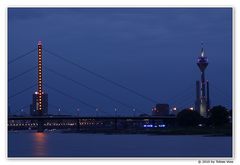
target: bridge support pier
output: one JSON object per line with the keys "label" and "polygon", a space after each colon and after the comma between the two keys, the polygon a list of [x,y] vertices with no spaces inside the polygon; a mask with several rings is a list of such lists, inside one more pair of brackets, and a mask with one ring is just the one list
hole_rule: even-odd
{"label": "bridge support pier", "polygon": [[78,118],[76,121],[77,126],[77,130],[80,130],[80,122]]}

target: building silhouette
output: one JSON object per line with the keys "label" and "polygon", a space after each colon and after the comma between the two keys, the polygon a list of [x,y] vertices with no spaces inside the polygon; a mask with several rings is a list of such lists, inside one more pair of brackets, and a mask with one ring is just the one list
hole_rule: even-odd
{"label": "building silhouette", "polygon": [[30,115],[34,116],[47,115],[48,115],[48,95],[47,93],[43,93],[42,96],[42,109],[40,112],[38,109],[39,106],[38,101],[38,94],[36,91],[32,96],[32,104],[30,104]]}
{"label": "building silhouette", "polygon": [[169,114],[170,107],[169,109],[169,104],[156,104],[156,106],[157,107],[153,108],[152,112],[152,116],[168,116]]}

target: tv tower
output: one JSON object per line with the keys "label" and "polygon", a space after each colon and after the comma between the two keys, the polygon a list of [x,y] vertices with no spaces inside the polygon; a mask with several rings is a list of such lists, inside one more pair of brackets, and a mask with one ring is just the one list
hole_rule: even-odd
{"label": "tv tower", "polygon": [[[208,64],[208,59],[205,55],[205,52],[203,46],[203,42],[202,44],[201,53],[197,60],[197,64],[201,72],[201,79],[200,83],[198,80],[196,83],[196,97],[195,108],[203,117],[207,117],[208,113],[208,111],[210,108],[209,90],[209,82],[205,80],[205,69],[207,68]],[[207,86],[207,97],[206,94],[206,84]]]}
{"label": "tv tower", "polygon": [[48,94],[43,92],[42,81],[43,83],[42,76],[43,78],[42,71],[42,43],[40,40],[38,43],[38,73],[37,86],[37,90],[33,95],[32,104],[30,106],[30,114],[34,116],[47,115],[48,111]]}

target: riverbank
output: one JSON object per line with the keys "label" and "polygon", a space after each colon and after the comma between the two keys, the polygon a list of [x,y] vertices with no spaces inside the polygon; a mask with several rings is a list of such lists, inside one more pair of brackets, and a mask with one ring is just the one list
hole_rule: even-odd
{"label": "riverbank", "polygon": [[220,128],[200,127],[189,127],[185,128],[177,127],[179,128],[175,128],[155,129],[141,129],[137,130],[131,129],[93,129],[95,130],[91,129],[71,130],[65,130],[61,132],[66,133],[85,133],[90,134],[88,133],[95,134],[140,134],[159,135],[196,135],[215,136],[232,136],[232,129],[227,127]]}

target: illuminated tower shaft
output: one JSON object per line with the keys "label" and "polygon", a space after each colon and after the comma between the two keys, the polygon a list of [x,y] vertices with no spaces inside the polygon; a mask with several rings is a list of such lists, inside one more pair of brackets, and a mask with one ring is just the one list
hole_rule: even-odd
{"label": "illuminated tower shaft", "polygon": [[[201,72],[201,76],[200,91],[200,97],[199,95],[199,91],[197,91],[196,110],[198,110],[203,117],[207,117],[207,114],[209,106],[209,89],[207,89],[208,91],[208,99],[206,96],[206,89],[205,72],[206,67],[207,69],[208,64],[208,60],[204,53],[204,50],[202,46],[201,54],[198,58],[197,64]],[[197,82],[197,90],[199,90],[199,82]]]}
{"label": "illuminated tower shaft", "polygon": [[40,40],[38,43],[38,91],[37,106],[38,104],[37,109],[39,112],[40,114],[42,111],[42,99],[43,101],[42,96],[43,92],[42,91],[42,44]]}
{"label": "illuminated tower shaft", "polygon": [[43,116],[48,115],[48,94],[45,92],[43,92],[42,70],[42,44],[40,40],[38,43],[38,67],[37,74],[38,72],[37,82],[37,89],[32,96],[32,104],[30,104],[30,115],[33,116]]}
{"label": "illuminated tower shaft", "polygon": [[205,87],[206,89],[205,84],[205,74],[204,69],[201,73],[201,96],[202,98],[206,98],[205,91]]}

